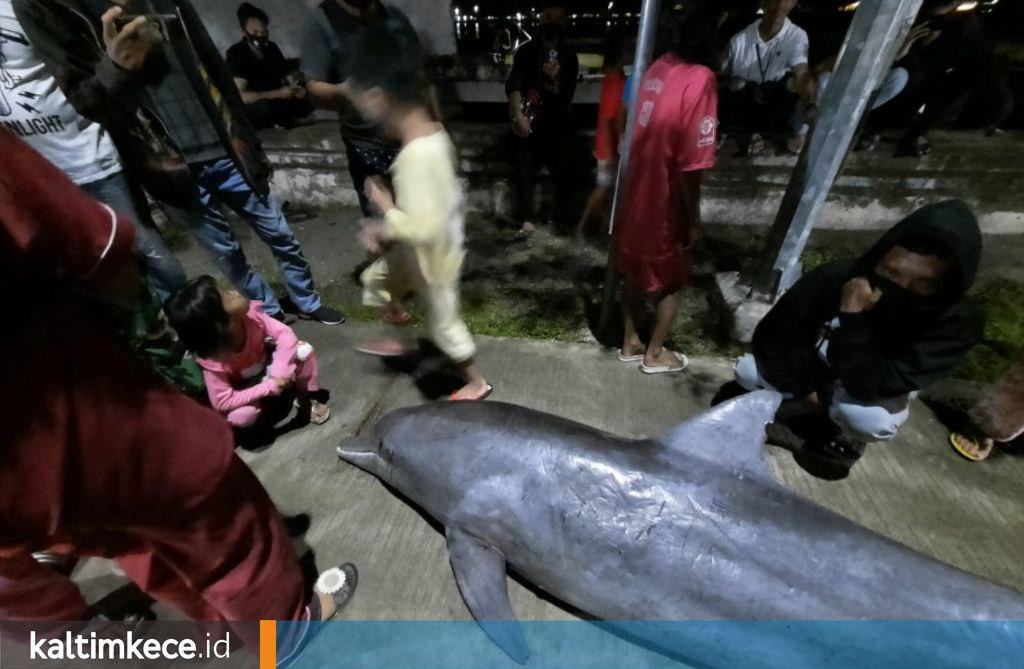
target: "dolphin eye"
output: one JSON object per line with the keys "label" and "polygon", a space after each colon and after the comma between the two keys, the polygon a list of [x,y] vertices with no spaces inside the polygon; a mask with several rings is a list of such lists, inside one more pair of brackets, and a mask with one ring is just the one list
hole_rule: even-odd
{"label": "dolphin eye", "polygon": [[386,462],[391,463],[394,452],[393,450],[386,447],[384,442],[380,441],[378,447],[378,453],[380,458]]}

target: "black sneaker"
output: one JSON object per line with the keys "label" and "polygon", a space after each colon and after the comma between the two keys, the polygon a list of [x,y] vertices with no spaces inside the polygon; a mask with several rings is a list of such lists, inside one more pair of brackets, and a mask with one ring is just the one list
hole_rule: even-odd
{"label": "black sneaker", "polygon": [[864,453],[868,444],[860,443],[841,436],[828,441],[816,443],[808,443],[801,452],[794,454],[795,461],[806,471],[819,478],[832,481],[845,479]]}
{"label": "black sneaker", "polygon": [[796,453],[802,452],[807,444],[807,440],[799,436],[789,427],[780,421],[769,423],[766,427],[766,443]]}
{"label": "black sneaker", "polygon": [[305,317],[325,325],[338,325],[344,323],[346,319],[345,315],[341,311],[330,308],[326,306],[322,306],[313,312],[305,314]]}
{"label": "black sneaker", "polygon": [[283,323],[287,325],[291,325],[297,321],[297,318],[295,316],[282,311],[278,312],[270,315],[270,317]]}

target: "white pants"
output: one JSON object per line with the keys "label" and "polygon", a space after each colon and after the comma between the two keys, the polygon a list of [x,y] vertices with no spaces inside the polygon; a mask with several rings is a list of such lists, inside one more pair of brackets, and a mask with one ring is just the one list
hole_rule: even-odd
{"label": "white pants", "polygon": [[[854,440],[867,443],[892,440],[909,417],[909,402],[913,395],[870,402],[863,402],[852,397],[841,385],[837,384],[834,390],[829,413],[830,418],[839,428],[844,435]],[[749,392],[760,389],[776,390],[760,375],[755,358],[751,353],[739,359],[735,368],[735,378],[737,383]]]}

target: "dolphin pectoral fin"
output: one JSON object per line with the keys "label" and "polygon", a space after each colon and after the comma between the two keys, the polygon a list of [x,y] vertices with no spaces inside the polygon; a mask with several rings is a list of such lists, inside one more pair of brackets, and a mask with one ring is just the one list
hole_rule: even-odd
{"label": "dolphin pectoral fin", "polygon": [[446,528],[446,535],[452,568],[460,591],[468,608],[483,630],[511,659],[523,665],[529,657],[529,650],[525,637],[512,609],[508,596],[505,558],[498,549],[481,541],[458,528]]}
{"label": "dolphin pectoral fin", "polygon": [[672,449],[709,461],[733,467],[754,475],[773,481],[764,459],[765,426],[773,420],[782,399],[779,393],[772,391],[756,391],[717,406],[671,429],[659,438],[658,442]]}

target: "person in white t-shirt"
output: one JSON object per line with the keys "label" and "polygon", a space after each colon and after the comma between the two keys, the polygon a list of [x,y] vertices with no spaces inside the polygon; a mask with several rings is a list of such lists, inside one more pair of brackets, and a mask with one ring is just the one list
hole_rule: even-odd
{"label": "person in white t-shirt", "polygon": [[788,15],[798,5],[798,0],[763,0],[763,17],[732,37],[722,63],[721,72],[725,86],[722,103],[723,126],[739,136],[742,154],[753,155],[764,150],[763,134],[784,132],[789,138],[789,150],[799,150],[802,138],[790,128],[794,108],[800,101],[813,106],[815,99],[815,86],[808,67],[809,40],[806,32],[789,20]]}
{"label": "person in white t-shirt", "polygon": [[16,16],[10,0],[0,0],[0,125],[28,144],[66,174],[76,184],[95,198],[136,221],[136,250],[151,288],[163,300],[187,283],[185,271],[154,228],[146,226],[140,216],[143,211],[124,176],[119,156],[109,135],[102,126],[80,115],[68,101],[52,74],[36,52]]}

